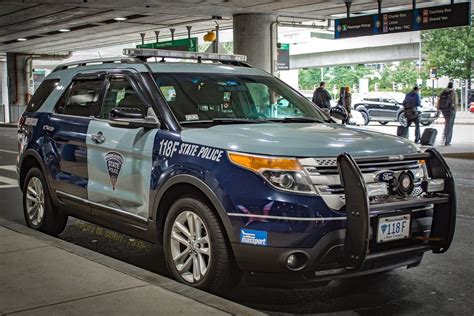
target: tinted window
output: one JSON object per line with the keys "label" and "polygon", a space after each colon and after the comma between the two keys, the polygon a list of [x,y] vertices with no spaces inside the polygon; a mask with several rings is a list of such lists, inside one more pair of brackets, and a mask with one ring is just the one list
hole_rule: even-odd
{"label": "tinted window", "polygon": [[86,117],[93,117],[98,116],[100,108],[100,98],[103,81],[101,80],[86,80],[82,81],[74,81],[68,91],[63,96],[57,105],[56,112],[62,114]]}
{"label": "tinted window", "polygon": [[102,108],[99,117],[104,119],[108,119],[110,111],[115,107],[138,108],[145,116],[147,112],[147,108],[143,104],[135,90],[133,88],[128,80],[124,79],[113,78],[110,82],[109,88],[106,94]]}
{"label": "tinted window", "polygon": [[59,82],[59,79],[47,79],[49,80],[44,80],[40,85],[34,94],[32,98],[28,104],[26,110],[28,112],[33,112],[37,111],[52,92],[55,89]]}

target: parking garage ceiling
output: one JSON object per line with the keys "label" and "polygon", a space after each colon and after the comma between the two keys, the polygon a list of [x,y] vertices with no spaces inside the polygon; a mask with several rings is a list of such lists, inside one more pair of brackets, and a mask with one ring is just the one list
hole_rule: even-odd
{"label": "parking garage ceiling", "polygon": [[[185,25],[193,25],[192,32],[204,32],[216,27],[211,16],[221,16],[222,20],[217,21],[222,29],[232,28],[232,15],[242,13],[270,13],[291,19],[301,18],[298,20],[330,19],[346,13],[346,7],[343,0],[218,0],[65,0],[61,1],[45,0],[30,0],[16,1],[0,0],[0,52],[50,53],[70,51],[127,43],[140,40],[139,33],[145,32],[148,40],[154,38],[154,31],[160,30],[163,38],[170,37],[169,28],[176,28],[176,37],[183,36],[187,33]],[[353,15],[372,13],[377,7],[377,0],[354,0],[351,9]],[[385,10],[411,8],[412,0],[382,0]],[[420,5],[434,5],[450,1],[437,1],[419,0]]]}

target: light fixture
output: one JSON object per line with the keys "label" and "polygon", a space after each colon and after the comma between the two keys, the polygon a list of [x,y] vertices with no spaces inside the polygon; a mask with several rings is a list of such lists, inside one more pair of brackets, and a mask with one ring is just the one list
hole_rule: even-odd
{"label": "light fixture", "polygon": [[119,22],[124,21],[128,20],[127,19],[126,17],[117,17],[112,20],[114,20]]}
{"label": "light fixture", "polygon": [[66,32],[70,32],[72,30],[65,28],[57,30],[60,32],[64,32],[62,33]]}
{"label": "light fixture", "polygon": [[18,38],[17,41],[21,41],[19,42],[25,41],[28,39],[26,38]]}

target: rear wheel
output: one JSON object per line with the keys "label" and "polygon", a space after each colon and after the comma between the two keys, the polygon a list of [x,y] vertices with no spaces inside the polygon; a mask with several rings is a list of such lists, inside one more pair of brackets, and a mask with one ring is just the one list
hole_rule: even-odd
{"label": "rear wheel", "polygon": [[217,293],[232,285],[240,273],[235,267],[231,250],[227,242],[222,225],[213,211],[206,203],[194,198],[186,197],[178,200],[172,205],[166,219],[164,231],[164,244],[165,260],[170,274],[177,280],[188,285]]}
{"label": "rear wheel", "polygon": [[360,111],[361,114],[364,121],[364,125],[368,125],[370,121],[369,117],[367,113],[363,111]]}
{"label": "rear wheel", "polygon": [[23,193],[23,203],[24,215],[27,226],[51,235],[58,235],[63,231],[66,225],[68,217],[60,212],[53,206],[45,179],[40,169],[36,168],[33,168],[28,171],[24,182]]}
{"label": "rear wheel", "polygon": [[386,121],[379,121],[379,124],[384,125],[388,124],[390,122]]}
{"label": "rear wheel", "polygon": [[398,121],[401,126],[406,127],[408,126],[406,125],[408,125],[406,116],[404,112],[401,112],[398,117]]}
{"label": "rear wheel", "polygon": [[432,123],[433,122],[419,122],[424,126],[430,126]]}

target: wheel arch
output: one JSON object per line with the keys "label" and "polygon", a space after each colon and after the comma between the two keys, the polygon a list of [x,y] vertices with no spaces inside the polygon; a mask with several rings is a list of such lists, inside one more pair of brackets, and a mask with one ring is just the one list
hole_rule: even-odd
{"label": "wheel arch", "polygon": [[[169,179],[158,191],[154,200],[153,207],[153,219],[157,227],[157,234],[158,242],[162,245],[163,237],[164,225],[169,208],[178,196],[194,196],[208,203],[216,213],[224,227],[229,243],[236,242],[235,235],[229,218],[225,209],[219,199],[208,185],[201,180],[193,176],[187,175],[176,175]],[[184,190],[185,194],[182,193]]]}
{"label": "wheel arch", "polygon": [[48,177],[45,171],[45,167],[39,154],[35,151],[31,149],[27,149],[22,156],[22,158],[19,163],[19,179],[18,179],[20,190],[24,191],[23,190],[24,184],[24,180],[29,170],[34,167],[38,167],[42,172],[47,183],[49,188],[51,187],[49,181]]}

